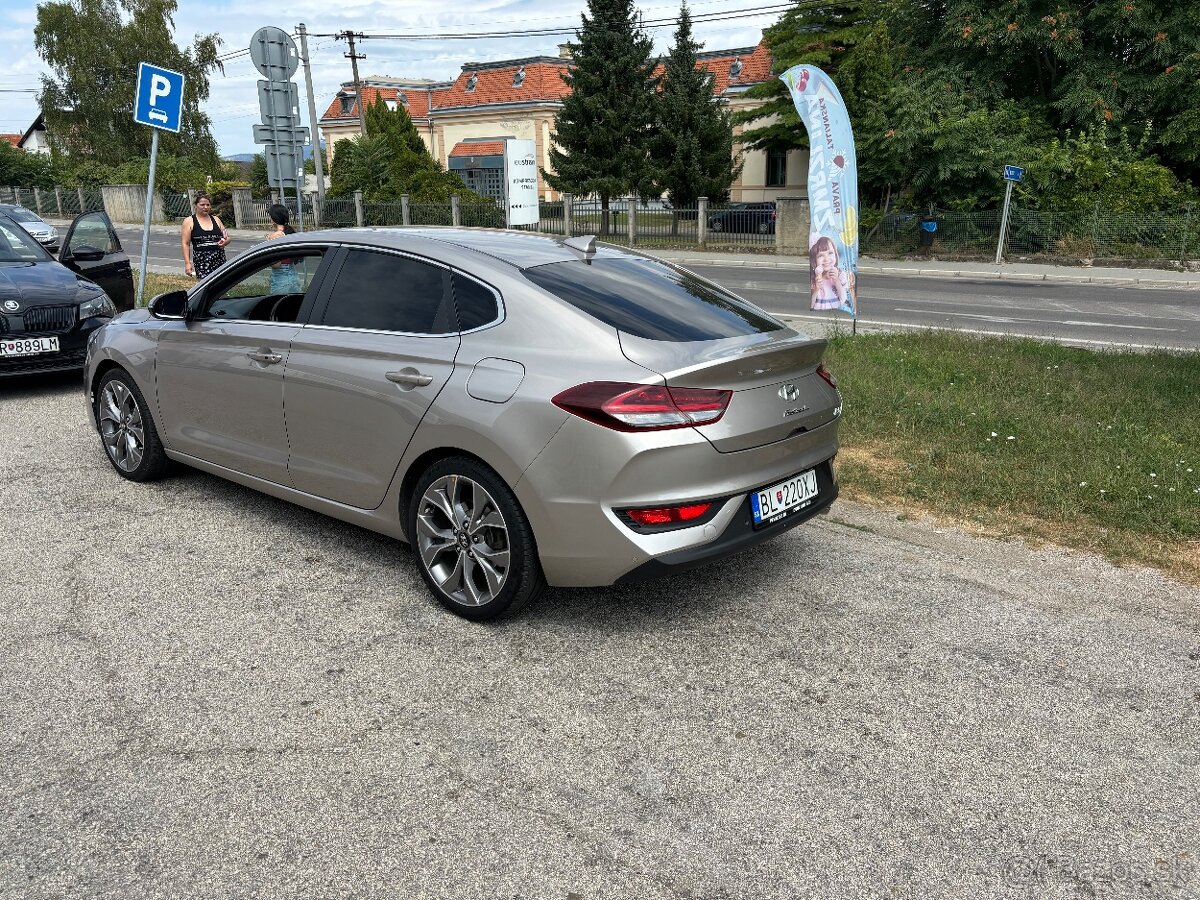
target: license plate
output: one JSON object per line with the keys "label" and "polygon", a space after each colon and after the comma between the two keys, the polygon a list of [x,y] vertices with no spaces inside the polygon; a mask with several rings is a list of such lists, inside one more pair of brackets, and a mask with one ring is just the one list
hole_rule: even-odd
{"label": "license plate", "polygon": [[12,357],[17,356],[28,356],[59,351],[59,339],[55,337],[41,337],[37,338],[26,338],[13,340],[5,339],[0,339],[0,356]]}
{"label": "license plate", "polygon": [[752,493],[750,499],[754,526],[760,526],[775,523],[811,503],[818,493],[816,469],[803,472],[782,482]]}

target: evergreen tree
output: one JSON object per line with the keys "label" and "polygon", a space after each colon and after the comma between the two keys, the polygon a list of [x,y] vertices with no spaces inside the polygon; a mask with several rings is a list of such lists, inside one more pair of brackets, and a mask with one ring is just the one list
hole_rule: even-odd
{"label": "evergreen tree", "polygon": [[172,37],[177,0],[61,0],[39,4],[34,34],[36,47],[52,74],[43,76],[39,99],[53,151],[73,157],[71,163],[89,162],[116,167],[132,157],[149,157],[152,130],[132,120],[138,62],[145,60],[186,75],[180,134],[160,132],[160,150],[165,153],[192,159],[210,174],[220,173],[220,163],[208,116],[200,111],[200,104],[209,98],[209,73],[222,67],[216,56],[221,39],[215,34],[195,36],[191,48],[180,50]]}
{"label": "evergreen tree", "polygon": [[661,93],[658,99],[658,128],[652,147],[652,156],[658,168],[657,178],[660,189],[666,191],[673,208],[672,233],[677,235],[679,209],[694,207],[701,196],[719,199],[726,197],[740,167],[734,165],[732,157],[732,126],[728,115],[712,92],[713,76],[708,70],[697,67],[697,56],[700,46],[692,37],[690,13],[685,3],[681,8],[674,44],[666,61]]}
{"label": "evergreen tree", "polygon": [[574,43],[569,44],[574,62],[563,78],[571,89],[555,119],[555,144],[548,153],[553,171],[542,170],[547,182],[555,189],[579,195],[598,195],[602,208],[602,233],[608,233],[610,199],[626,194],[648,197],[655,193],[654,172],[650,157],[656,102],[652,41],[638,27],[633,0],[590,0]]}

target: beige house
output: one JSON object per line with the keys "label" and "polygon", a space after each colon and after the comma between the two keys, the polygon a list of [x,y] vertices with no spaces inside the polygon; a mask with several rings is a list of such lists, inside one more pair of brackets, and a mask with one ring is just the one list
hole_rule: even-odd
{"label": "beige house", "polygon": [[[432,155],[446,167],[459,173],[472,191],[501,198],[504,138],[534,140],[539,164],[548,169],[555,116],[569,90],[562,77],[571,61],[564,48],[557,57],[543,56],[494,62],[465,64],[453,82],[437,82],[426,79],[365,78],[360,85],[364,105],[381,98],[393,108],[400,103],[408,111]],[[743,159],[742,173],[731,189],[732,201],[772,200],[779,196],[803,196],[806,190],[807,155],[804,151],[770,154],[758,150],[742,151],[735,139],[734,153]],[[755,47],[701,53],[697,64],[714,73],[713,92],[727,102],[731,110],[751,108],[759,102],[745,98],[747,89],[772,77],[769,53],[762,44]],[[360,127],[353,83],[345,82],[319,122],[330,164],[339,141],[358,136]],[[539,191],[543,199],[552,200],[559,196],[539,175]]]}

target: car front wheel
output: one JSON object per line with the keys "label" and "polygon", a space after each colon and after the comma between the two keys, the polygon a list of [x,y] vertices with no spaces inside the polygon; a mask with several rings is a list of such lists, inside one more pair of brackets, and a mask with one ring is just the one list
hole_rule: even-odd
{"label": "car front wheel", "polygon": [[422,576],[437,599],[456,614],[478,621],[491,619],[507,612],[515,612],[537,597],[545,585],[530,525],[512,491],[493,471],[473,459],[454,457],[436,462],[418,480],[409,505],[406,526]]}
{"label": "car front wheel", "polygon": [[130,375],[123,370],[114,369],[104,375],[98,387],[96,402],[96,417],[99,431],[106,454],[115,469],[122,477],[139,482],[157,479],[167,472],[169,464],[145,399]]}

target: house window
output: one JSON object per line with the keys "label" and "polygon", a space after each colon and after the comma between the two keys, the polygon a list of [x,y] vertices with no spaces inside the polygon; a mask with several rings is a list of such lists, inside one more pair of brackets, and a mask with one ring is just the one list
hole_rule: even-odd
{"label": "house window", "polygon": [[522,86],[525,79],[525,71],[522,65],[515,74],[513,80],[513,87],[518,88]]}
{"label": "house window", "polygon": [[340,93],[338,97],[340,104],[339,110],[340,114],[344,116],[352,114],[354,106],[355,95],[351,93]]}
{"label": "house window", "polygon": [[472,92],[475,90],[478,80],[477,76],[473,73],[467,78],[465,85],[466,92]]}
{"label": "house window", "polygon": [[743,65],[739,57],[735,57],[735,59],[729,68],[729,77],[731,81],[739,78],[743,70]]}
{"label": "house window", "polygon": [[767,156],[767,164],[766,187],[785,187],[787,183],[787,151],[781,150],[769,150]]}

